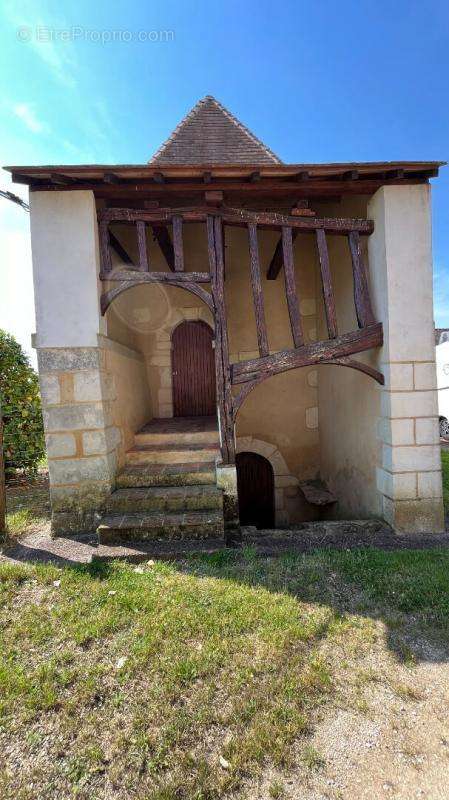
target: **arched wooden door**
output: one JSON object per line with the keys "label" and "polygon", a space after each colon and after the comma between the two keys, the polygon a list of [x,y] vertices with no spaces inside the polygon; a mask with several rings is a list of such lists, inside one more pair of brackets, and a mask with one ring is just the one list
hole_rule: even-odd
{"label": "arched wooden door", "polygon": [[251,452],[242,452],[236,455],[237,480],[240,522],[243,525],[252,525],[258,528],[274,528],[274,478],[272,466],[268,460],[261,455]]}
{"label": "arched wooden door", "polygon": [[204,321],[187,321],[178,325],[172,333],[172,375],[173,397],[173,412],[175,417],[216,415],[216,407],[215,361],[213,347],[213,331]]}

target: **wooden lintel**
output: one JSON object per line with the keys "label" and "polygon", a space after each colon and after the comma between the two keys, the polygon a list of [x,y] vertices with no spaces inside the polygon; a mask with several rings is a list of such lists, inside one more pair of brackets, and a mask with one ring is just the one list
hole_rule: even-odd
{"label": "wooden lintel", "polygon": [[[152,229],[154,237],[158,244],[163,254],[168,267],[173,273],[175,268],[174,263],[174,251],[173,246],[167,227],[162,224],[152,224]],[[158,212],[147,212],[149,214],[156,213]]]}
{"label": "wooden lintel", "polygon": [[208,214],[218,214],[225,223],[245,227],[252,222],[262,228],[279,229],[286,225],[306,233],[314,233],[317,228],[322,228],[330,233],[338,235],[347,235],[352,231],[356,231],[361,235],[370,235],[374,229],[373,221],[366,219],[334,218],[307,218],[284,215],[280,213],[231,208],[224,206],[218,209],[206,206],[182,208],[163,208],[156,210],[121,208],[109,208],[101,210],[98,215],[100,220],[112,221],[135,222],[140,219],[152,224],[158,224],[163,225],[171,222],[174,213],[180,214],[185,222],[205,222]]}
{"label": "wooden lintel", "polygon": [[365,328],[344,334],[332,340],[316,342],[291,350],[286,350],[261,358],[236,363],[231,366],[232,384],[239,384],[254,380],[264,376],[274,375],[295,368],[327,362],[383,345],[383,332],[381,323],[376,323]]}
{"label": "wooden lintel", "polygon": [[130,270],[126,269],[110,273],[100,273],[100,279],[111,281],[122,281],[137,280],[141,282],[167,282],[173,285],[191,282],[196,283],[209,283],[211,278],[209,273],[205,272],[183,272],[173,273],[155,271],[146,273],[143,273],[138,270]]}

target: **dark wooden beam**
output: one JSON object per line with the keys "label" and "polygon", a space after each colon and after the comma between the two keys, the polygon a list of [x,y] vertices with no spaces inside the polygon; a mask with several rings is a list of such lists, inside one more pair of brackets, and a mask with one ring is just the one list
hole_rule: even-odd
{"label": "dark wooden beam", "polygon": [[52,173],[51,178],[52,182],[59,185],[67,186],[71,186],[77,183],[76,179],[64,174],[58,173]]}
{"label": "dark wooden beam", "polygon": [[114,173],[112,172],[106,172],[108,173],[104,173],[103,179],[107,184],[118,185],[122,183],[122,179]]}
{"label": "dark wooden beam", "polygon": [[143,273],[139,269],[133,270],[127,270],[116,271],[112,273],[101,273],[100,278],[104,280],[121,282],[120,281],[138,280],[141,282],[157,282],[175,284],[182,284],[187,282],[200,283],[209,283],[211,279],[209,272],[185,272],[171,273],[158,271]]}
{"label": "dark wooden beam", "polygon": [[253,380],[263,375],[267,376],[277,374],[297,367],[308,366],[340,358],[377,347],[383,344],[382,323],[377,323],[366,328],[341,335],[337,338],[330,341],[315,342],[292,350],[284,350],[261,359],[253,359],[243,362],[239,362],[231,366],[232,384],[240,384]]}
{"label": "dark wooden beam", "polygon": [[[369,178],[361,177],[356,181],[342,181],[340,177],[327,179],[310,177],[296,180],[292,177],[281,180],[261,177],[260,181],[254,183],[240,179],[235,181],[214,178],[213,185],[217,191],[237,194],[294,199],[299,197],[324,198],[355,194],[373,194],[384,185],[417,185],[429,182],[426,176],[412,177],[408,174],[401,178],[396,177],[390,171],[384,179],[379,177]],[[109,185],[102,181],[90,180],[86,178],[73,185],[77,189],[94,191],[97,197],[108,198],[112,196],[127,198],[155,193],[160,194],[162,184],[164,193],[168,195],[184,195],[201,194],[204,190],[204,180],[179,182],[175,180],[166,183],[162,180],[150,180],[126,181],[120,186]],[[60,190],[48,180],[50,179],[33,179],[23,176],[23,180],[17,181],[30,185],[33,190]],[[61,190],[71,190],[71,187],[63,187]]]}
{"label": "dark wooden beam", "polygon": [[212,173],[209,171],[205,171],[203,174],[203,182],[206,184],[210,184],[212,180]]}
{"label": "dark wooden beam", "polygon": [[221,220],[209,214],[206,221],[211,282],[213,300],[215,312],[215,359],[217,398],[217,409],[219,420],[221,455],[223,463],[232,465],[235,461],[235,449],[234,420],[232,410],[232,395],[230,381],[229,359],[227,329],[227,320],[224,291],[224,262]]}
{"label": "dark wooden beam", "polygon": [[259,256],[257,234],[257,226],[249,223],[248,227],[250,258],[250,270],[257,334],[259,353],[261,357],[269,354],[269,350],[266,323],[264,305],[264,301],[261,282]]}
{"label": "dark wooden beam", "polygon": [[172,222],[173,232],[174,267],[175,272],[182,272],[184,269],[184,261],[183,244],[182,227],[183,223],[181,215],[175,215]]}
{"label": "dark wooden beam", "polygon": [[296,180],[299,182],[309,181],[310,175],[308,171],[301,171],[296,176]]}
{"label": "dark wooden beam", "polygon": [[255,171],[250,174],[248,179],[250,183],[255,183],[260,181],[261,179],[260,171]]}
{"label": "dark wooden beam", "polygon": [[125,264],[135,265],[133,260],[117,238],[111,230],[109,230],[109,241],[111,247],[122,260]]}
{"label": "dark wooden beam", "polygon": [[284,270],[285,290],[294,347],[297,348],[303,346],[303,333],[295,278],[292,239],[292,229],[285,225],[282,229],[282,239]]}
{"label": "dark wooden beam", "polygon": [[[267,280],[275,280],[277,277],[283,265],[283,252],[282,237],[280,237],[275,249],[274,253],[267,271]],[[292,242],[294,242],[299,234],[299,230],[295,228],[292,232]]]}
{"label": "dark wooden beam", "polygon": [[165,182],[165,178],[162,172],[155,172],[153,175],[153,181],[159,184],[164,184]]}
{"label": "dark wooden beam", "polygon": [[353,231],[349,233],[349,242],[352,260],[354,283],[354,296],[357,318],[360,329],[370,325],[376,322],[372,308],[369,291],[368,278],[361,248],[359,235],[357,231]]}
{"label": "dark wooden beam", "polygon": [[358,170],[350,170],[343,173],[342,178],[345,181],[349,181],[358,180],[359,176],[359,174]]}
{"label": "dark wooden beam", "polygon": [[385,379],[383,374],[374,368],[364,363],[349,357],[343,357],[321,362],[319,363],[325,364],[349,367],[365,374],[371,377],[381,385],[385,385]]}
{"label": "dark wooden beam", "polygon": [[329,338],[334,340],[338,335],[338,331],[335,304],[330,267],[326,237],[326,232],[322,229],[317,229],[316,233],[318,250],[320,263],[321,279],[325,309]]}
{"label": "dark wooden beam", "polygon": [[152,224],[152,229],[154,237],[158,244],[163,254],[168,267],[173,273],[174,269],[174,253],[173,246],[167,227],[163,225]]}
{"label": "dark wooden beam", "polygon": [[341,235],[347,235],[352,231],[357,231],[361,235],[370,235],[374,229],[374,225],[371,220],[363,219],[337,218],[307,218],[285,215],[279,213],[230,208],[226,206],[216,209],[205,206],[201,207],[176,208],[175,212],[173,208],[162,208],[154,210],[123,208],[109,208],[101,210],[98,215],[99,219],[114,221],[134,222],[140,219],[151,224],[156,223],[163,225],[171,222],[174,213],[180,214],[185,222],[204,222],[209,214],[216,214],[226,223],[245,227],[251,222],[263,228],[274,229],[289,226],[302,232],[314,233],[316,229],[321,228],[332,234]]}
{"label": "dark wooden beam", "polygon": [[224,198],[223,191],[210,190],[205,192],[205,201],[207,205],[218,206],[222,204]]}
{"label": "dark wooden beam", "polygon": [[139,270],[146,273],[149,269],[147,248],[146,231],[146,223],[142,221],[138,221],[136,224],[137,228],[138,251],[139,253]]}
{"label": "dark wooden beam", "polygon": [[112,268],[108,222],[105,220],[101,220],[99,224],[99,245],[100,255],[101,271],[106,274],[110,272]]}

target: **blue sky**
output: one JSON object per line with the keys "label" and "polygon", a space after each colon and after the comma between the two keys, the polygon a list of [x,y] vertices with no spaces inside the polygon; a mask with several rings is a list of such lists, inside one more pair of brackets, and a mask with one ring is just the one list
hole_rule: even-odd
{"label": "blue sky", "polygon": [[[449,4],[445,2],[302,2],[286,0],[281,4],[259,1],[194,2],[187,0],[140,2],[15,2],[3,1],[0,7],[0,160],[2,164],[131,163],[146,161],[186,112],[202,95],[213,94],[287,162],[305,162],[448,159],[449,153],[449,105],[446,98],[449,75]],[[0,243],[3,253],[0,266],[0,326],[10,328],[29,349],[29,335],[34,329],[27,214],[0,200]],[[445,168],[433,188],[435,312],[437,325],[449,327],[449,168]],[[0,186],[5,187],[9,178],[0,172]]]}

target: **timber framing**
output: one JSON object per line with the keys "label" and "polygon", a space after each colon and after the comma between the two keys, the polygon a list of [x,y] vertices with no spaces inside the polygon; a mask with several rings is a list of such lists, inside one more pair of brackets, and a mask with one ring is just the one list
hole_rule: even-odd
{"label": "timber framing", "polygon": [[[212,312],[215,326],[215,365],[222,462],[233,465],[235,458],[235,428],[236,416],[244,400],[253,389],[269,377],[296,368],[322,364],[356,369],[383,385],[384,379],[381,373],[369,364],[353,359],[353,355],[379,347],[383,342],[382,324],[375,321],[370,299],[368,277],[359,238],[373,233],[373,223],[367,219],[323,218],[228,207],[191,206],[179,208],[105,208],[98,212],[101,267],[100,278],[106,285],[101,297],[101,310],[103,315],[115,299],[132,287],[150,283],[159,283],[185,289],[200,298]],[[246,227],[248,235],[249,266],[259,357],[231,364],[229,359],[228,324],[225,295],[224,226]],[[270,353],[269,338],[262,286],[258,238],[258,228],[279,230],[280,238],[277,247],[277,273],[284,267],[285,296],[290,320],[292,348]],[[293,243],[299,233],[313,234],[316,240],[326,320],[329,338],[305,345],[296,277]],[[327,235],[346,236],[353,270],[354,300],[358,329],[339,336],[327,241]],[[183,226],[189,223],[204,223],[207,234],[209,271],[184,271]],[[112,270],[110,225],[125,224],[135,226],[138,246],[138,263]],[[148,227],[165,252],[169,271],[151,271],[147,242]],[[241,387],[236,395],[231,394],[233,387]],[[162,246],[160,232],[164,230]]]}

